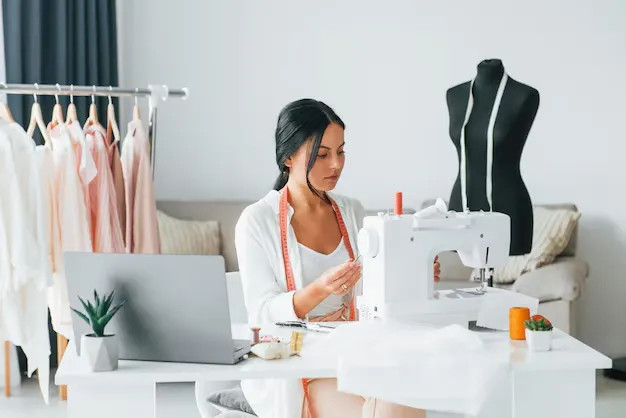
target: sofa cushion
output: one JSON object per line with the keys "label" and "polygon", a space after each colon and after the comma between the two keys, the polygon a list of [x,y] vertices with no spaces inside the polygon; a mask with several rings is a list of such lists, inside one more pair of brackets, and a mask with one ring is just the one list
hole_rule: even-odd
{"label": "sofa cushion", "polygon": [[580,296],[584,281],[587,277],[589,272],[587,263],[574,257],[559,257],[551,263],[536,270],[521,275],[511,287],[511,290],[537,298],[542,302],[562,299],[568,301],[574,301]]}
{"label": "sofa cushion", "polygon": [[533,233],[532,248],[529,254],[509,257],[507,264],[494,270],[494,282],[501,283],[512,283],[524,273],[535,270],[550,263],[565,250],[580,217],[580,212],[563,209],[551,209],[543,207],[533,207]]}
{"label": "sofa cushion", "polygon": [[179,219],[168,215],[158,210],[157,215],[161,247],[162,254],[189,254],[220,255],[220,242],[219,223],[215,221],[191,221]]}
{"label": "sofa cushion", "polygon": [[207,401],[212,404],[213,404],[219,408],[224,408],[228,410],[239,411],[255,416],[253,410],[247,401],[240,386],[221,390],[212,393],[208,396]]}

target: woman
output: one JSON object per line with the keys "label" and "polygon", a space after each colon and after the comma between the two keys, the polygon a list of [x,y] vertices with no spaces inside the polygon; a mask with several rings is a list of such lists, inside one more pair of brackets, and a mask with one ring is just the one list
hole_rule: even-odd
{"label": "woman", "polygon": [[[246,208],[237,223],[235,240],[246,305],[250,323],[272,323],[289,320],[332,321],[355,319],[354,296],[361,291],[357,288],[361,274],[360,264],[354,262],[357,251],[356,239],[364,216],[363,206],[356,200],[330,193],[338,182],[345,163],[344,123],[329,106],[316,100],[304,99],[288,104],[280,113],[276,130],[276,159],[280,172],[273,189],[262,199]],[[247,399],[257,415],[263,418],[278,417],[292,418],[298,416],[319,418],[336,417],[424,417],[423,411],[336,391],[336,379],[291,380],[275,379],[269,381],[243,381],[242,386]],[[435,277],[439,276],[439,265],[435,262]]]}

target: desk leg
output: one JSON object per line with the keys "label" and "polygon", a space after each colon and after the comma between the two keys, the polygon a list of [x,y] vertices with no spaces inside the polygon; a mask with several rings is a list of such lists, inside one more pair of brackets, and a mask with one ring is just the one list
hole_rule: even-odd
{"label": "desk leg", "polygon": [[[578,418],[595,418],[596,370],[584,370],[582,371],[532,371],[526,372],[518,371],[513,373],[510,385],[503,385],[493,389],[477,418],[496,418],[500,417],[521,418],[553,418],[557,417]],[[427,418],[468,418],[461,414],[457,414],[428,411]]]}
{"label": "desk leg", "polygon": [[595,418],[596,374],[595,370],[585,370],[581,371],[551,371],[515,372],[513,387],[513,411],[512,418],[549,418],[556,417],[579,418]]}
{"label": "desk leg", "polygon": [[155,387],[154,383],[128,385],[118,384],[113,385],[105,384],[82,383],[69,385],[67,406],[68,418],[112,418],[131,418],[142,417],[151,418],[155,417]]}
{"label": "desk leg", "polygon": [[182,382],[178,383],[156,383],[156,411],[155,418],[202,418],[196,401],[195,386],[195,382]]}

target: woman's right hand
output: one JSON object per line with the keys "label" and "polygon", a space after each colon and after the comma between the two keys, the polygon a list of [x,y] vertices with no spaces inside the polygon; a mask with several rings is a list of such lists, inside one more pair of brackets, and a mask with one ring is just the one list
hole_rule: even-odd
{"label": "woman's right hand", "polygon": [[316,280],[321,288],[330,295],[331,294],[342,296],[348,293],[361,277],[361,265],[357,262],[349,262],[341,264],[326,271]]}

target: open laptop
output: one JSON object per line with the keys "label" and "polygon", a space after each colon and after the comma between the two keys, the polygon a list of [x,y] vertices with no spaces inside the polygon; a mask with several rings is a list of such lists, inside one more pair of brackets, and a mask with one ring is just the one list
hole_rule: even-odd
{"label": "open laptop", "polygon": [[[222,256],[197,255],[133,254],[117,254],[66,252],[64,258],[70,306],[84,312],[78,297],[93,300],[94,288],[101,297],[115,289],[114,306],[124,300],[125,304],[107,325],[104,333],[118,335],[119,359],[220,364],[234,364],[242,360],[250,351],[250,342],[246,340],[234,340],[232,336],[224,260]],[[90,326],[73,312],[72,319],[75,344],[80,354],[80,336],[91,332]]]}

